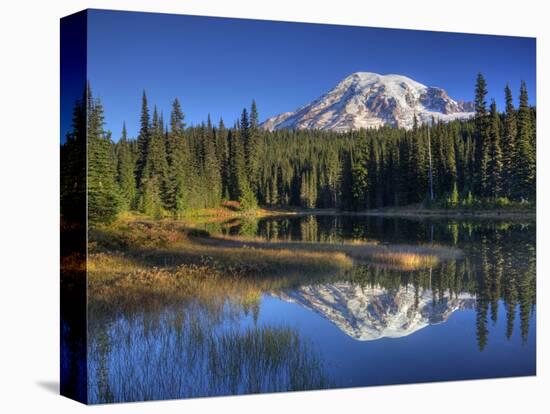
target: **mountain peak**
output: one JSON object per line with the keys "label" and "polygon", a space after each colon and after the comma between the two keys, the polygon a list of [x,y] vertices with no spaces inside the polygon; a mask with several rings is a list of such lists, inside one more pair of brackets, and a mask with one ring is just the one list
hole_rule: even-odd
{"label": "mountain peak", "polygon": [[383,75],[371,72],[355,72],[346,77],[327,93],[310,103],[292,112],[287,112],[268,119],[261,125],[265,128],[271,130],[284,128],[293,129],[316,129],[342,132],[364,128],[376,128],[386,125],[397,127],[412,128],[414,115],[416,115],[420,123],[430,122],[432,117],[437,120],[448,121],[459,118],[468,118],[473,116],[473,104],[465,102],[452,100],[444,89],[436,87],[429,87],[403,75],[393,74]]}
{"label": "mountain peak", "polygon": [[384,75],[372,72],[354,72],[345,78],[342,82],[349,81],[357,81],[366,83],[373,82],[389,83],[402,82],[414,84],[418,87],[427,87],[419,83],[410,78],[403,75],[395,74],[386,74]]}

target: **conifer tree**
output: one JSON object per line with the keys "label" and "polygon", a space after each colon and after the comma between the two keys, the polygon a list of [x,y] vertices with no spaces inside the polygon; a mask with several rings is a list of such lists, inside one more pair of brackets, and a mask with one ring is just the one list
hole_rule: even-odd
{"label": "conifer tree", "polygon": [[353,154],[351,148],[347,148],[342,155],[342,165],[341,176],[339,184],[340,200],[338,207],[343,210],[354,210],[355,206],[353,196],[353,187],[354,187],[352,170],[353,166]]}
{"label": "conifer tree", "polygon": [[168,157],[168,207],[177,218],[190,206],[191,188],[192,183],[190,181],[191,173],[188,162],[189,149],[185,140],[184,131],[185,126],[184,121],[184,115],[179,101],[176,97],[173,102],[170,117],[170,126],[167,143]]}
{"label": "conifer tree", "polygon": [[245,155],[246,151],[246,147],[245,143],[249,133],[249,125],[247,112],[244,108],[241,118],[240,123],[235,125],[228,138],[229,141],[230,163],[229,193],[232,200],[237,200],[241,203],[241,208],[247,210],[255,208],[257,205],[256,197],[250,186],[249,180],[247,174],[247,168]]}
{"label": "conifer tree", "polygon": [[249,178],[252,190],[257,194],[259,190],[258,186],[259,184],[259,158],[260,156],[259,119],[255,100],[253,100],[251,106],[249,122],[249,130],[246,151],[246,159]]}
{"label": "conifer tree", "polygon": [[140,131],[137,139],[138,151],[138,158],[136,164],[136,181],[140,186],[141,184],[142,177],[146,162],[147,154],[150,138],[150,130],[151,126],[146,92],[143,90],[142,99],[142,104],[140,120]]}
{"label": "conifer tree", "polygon": [[121,209],[127,211],[133,208],[136,200],[136,184],[134,172],[136,170],[127,136],[126,125],[124,122],[122,131],[122,135],[119,141],[118,146],[117,180],[119,188],[121,204]]}
{"label": "conifer tree", "polygon": [[400,163],[398,167],[399,185],[401,189],[402,204],[411,204],[413,197],[413,190],[411,186],[412,181],[412,169],[411,165],[412,161],[411,152],[411,135],[408,131],[404,134],[402,139],[398,141]]}
{"label": "conifer tree", "polygon": [[495,199],[501,195],[502,187],[502,170],[503,166],[502,159],[502,155],[500,139],[500,118],[496,108],[496,104],[493,99],[490,109],[490,123],[489,130],[490,144],[488,153],[487,177],[488,191],[487,195]]}
{"label": "conifer tree", "polygon": [[[410,184],[413,192],[411,202],[417,202],[423,200],[428,193],[428,169],[426,152],[427,152],[426,138],[420,128],[413,126],[413,129],[411,138],[412,144],[410,156],[411,157],[410,164],[411,169],[410,176],[412,181]],[[416,120],[414,125],[417,125]]]}
{"label": "conifer tree", "polygon": [[247,163],[249,148],[250,127],[250,123],[247,110],[246,108],[243,108],[241,115],[239,127],[239,132],[241,139],[243,147],[244,155],[245,159],[245,163]]}
{"label": "conifer tree", "polygon": [[515,170],[516,166],[514,165],[515,159],[517,129],[515,109],[513,103],[511,88],[506,84],[505,91],[505,106],[504,127],[502,139],[503,157],[503,192],[507,197],[511,197],[513,192],[515,177]]}
{"label": "conifer tree", "polygon": [[210,116],[209,114],[206,129],[203,128],[203,136],[202,136],[204,152],[204,181],[206,185],[205,189],[207,207],[216,207],[220,205],[222,197],[222,182],[219,164],[216,153],[214,133],[211,122]]}
{"label": "conifer tree", "polygon": [[441,195],[451,192],[455,183],[458,184],[459,167],[459,163],[464,161],[462,159],[463,154],[460,154],[463,148],[463,142],[455,128],[450,124],[442,126],[444,132],[443,139],[443,152],[444,164],[446,169],[445,174],[443,192]]}
{"label": "conifer tree", "polygon": [[61,213],[63,221],[69,221],[75,223],[83,222],[82,212],[85,208],[86,196],[86,157],[87,153],[86,149],[87,141],[86,137],[87,131],[87,101],[86,96],[88,87],[84,86],[83,91],[82,98],[76,101],[73,109],[72,126],[71,132],[67,134],[65,143],[61,147],[61,178],[60,187],[61,193]]}
{"label": "conifer tree", "polygon": [[309,166],[303,170],[301,174],[300,187],[300,203],[302,207],[313,209],[316,205],[317,195],[317,173],[315,167]]}
{"label": "conifer tree", "polygon": [[161,216],[163,206],[169,204],[168,177],[168,166],[166,154],[166,145],[165,141],[164,128],[156,107],[155,106],[150,131],[149,142],[147,146],[145,165],[141,177],[143,192],[140,196],[141,198],[140,205],[143,212],[157,217]]}
{"label": "conifer tree", "polygon": [[100,100],[93,98],[90,86],[88,84],[87,99],[88,100],[87,107],[88,115],[87,119],[88,159],[87,195],[88,197],[88,220],[93,224],[99,222],[109,222],[115,219],[119,209],[119,198],[115,179],[116,171],[116,167],[113,162],[112,153],[112,142],[108,133],[104,129],[104,114],[103,107]]}
{"label": "conifer tree", "polygon": [[476,192],[484,196],[487,195],[487,172],[489,153],[489,147],[490,141],[488,127],[488,117],[486,105],[487,85],[483,75],[479,73],[476,80],[475,97],[475,129],[476,151],[475,156]]}
{"label": "conifer tree", "polygon": [[450,198],[450,203],[451,207],[455,207],[458,205],[459,201],[459,196],[457,184],[455,181],[453,184],[451,195]]}
{"label": "conifer tree", "polygon": [[250,174],[249,162],[250,158],[251,147],[250,136],[250,123],[247,109],[243,108],[241,115],[239,127],[239,135],[242,146],[246,179],[250,183],[251,179]]}
{"label": "conifer tree", "polygon": [[232,200],[238,200],[241,196],[241,188],[243,185],[242,181],[245,181],[245,175],[246,171],[244,155],[244,150],[239,132],[237,127],[235,127],[228,133],[229,149],[229,195]]}
{"label": "conifer tree", "polygon": [[156,219],[162,218],[163,212],[162,204],[161,200],[160,187],[157,177],[144,177],[142,181],[143,185],[139,202],[139,207],[142,212],[147,215]]}
{"label": "conifer tree", "polygon": [[221,180],[221,191],[223,199],[229,199],[229,169],[228,150],[229,152],[228,143],[227,130],[223,121],[220,117],[217,130],[215,132],[215,136],[216,156],[218,160],[219,167]]}
{"label": "conifer tree", "polygon": [[352,178],[351,183],[351,202],[350,209],[357,210],[363,210],[368,208],[369,177],[368,170],[368,161],[370,157],[368,144],[366,139],[364,136],[360,141],[357,147],[353,153],[353,157],[351,163],[351,167],[350,174]]}
{"label": "conifer tree", "polygon": [[516,162],[516,198],[527,200],[534,197],[535,187],[536,159],[534,150],[532,146],[533,134],[531,113],[528,102],[528,96],[525,82],[521,82],[520,99],[517,119]]}

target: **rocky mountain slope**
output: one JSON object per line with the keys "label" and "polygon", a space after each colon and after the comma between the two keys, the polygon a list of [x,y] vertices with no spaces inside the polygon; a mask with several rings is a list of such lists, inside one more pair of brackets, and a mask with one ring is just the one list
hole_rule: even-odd
{"label": "rocky mountain slope", "polygon": [[383,75],[367,72],[357,72],[347,77],[326,94],[293,112],[286,112],[266,120],[261,126],[269,130],[284,128],[295,129],[317,129],[343,132],[363,128],[377,128],[387,124],[396,127],[412,128],[415,114],[419,123],[431,122],[432,117],[437,120],[448,121],[459,118],[468,118],[473,116],[474,107],[472,103],[454,100],[441,88],[426,86],[407,77],[399,75]]}

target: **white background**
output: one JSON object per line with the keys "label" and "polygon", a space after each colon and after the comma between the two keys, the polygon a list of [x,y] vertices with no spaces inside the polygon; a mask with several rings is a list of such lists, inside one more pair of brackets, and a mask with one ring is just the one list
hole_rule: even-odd
{"label": "white background", "polygon": [[[548,282],[543,281],[548,269],[549,240],[544,240],[549,230],[543,207],[549,205],[548,176],[549,146],[543,135],[549,129],[547,111],[548,82],[542,75],[550,76],[550,71],[544,65],[549,61],[548,12],[544,11],[544,1],[485,1],[455,0],[451,2],[437,1],[317,1],[281,0],[275,1],[171,0],[77,0],[49,1],[3,0],[0,6],[0,363],[0,411],[5,413],[66,412],[166,412],[307,412],[384,411],[465,413],[463,412],[549,412],[548,349]],[[538,376],[534,378],[489,380],[367,388],[329,391],[127,404],[89,408],[57,395],[59,358],[58,214],[59,174],[59,18],[87,7],[166,12],[265,19],[498,34],[537,36],[538,62],[538,223]]]}

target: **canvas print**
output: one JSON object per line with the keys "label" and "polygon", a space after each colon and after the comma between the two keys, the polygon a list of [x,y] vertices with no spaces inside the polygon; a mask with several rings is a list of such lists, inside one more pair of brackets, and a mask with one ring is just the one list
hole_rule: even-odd
{"label": "canvas print", "polygon": [[113,11],[87,10],[61,19],[61,393],[82,402],[93,404],[536,375],[536,39],[532,38]]}

